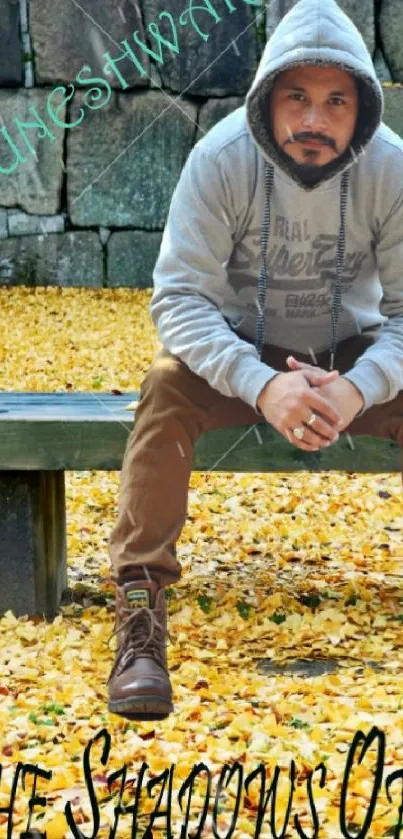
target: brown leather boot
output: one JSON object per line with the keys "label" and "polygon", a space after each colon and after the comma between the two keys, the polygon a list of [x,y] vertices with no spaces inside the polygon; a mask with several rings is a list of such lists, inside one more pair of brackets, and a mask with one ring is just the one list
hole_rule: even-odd
{"label": "brown leather boot", "polygon": [[117,634],[119,639],[116,659],[108,681],[109,700],[108,705],[109,711],[129,719],[140,720],[164,719],[174,710],[172,702],[172,690],[167,669],[166,642],[167,629],[166,618],[166,605],[164,589],[155,581],[150,579],[141,579],[116,585],[116,620],[113,635]]}

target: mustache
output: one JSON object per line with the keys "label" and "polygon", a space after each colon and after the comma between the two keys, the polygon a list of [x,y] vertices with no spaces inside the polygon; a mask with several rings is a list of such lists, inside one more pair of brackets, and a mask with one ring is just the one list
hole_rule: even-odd
{"label": "mustache", "polygon": [[294,142],[308,140],[317,141],[325,144],[329,146],[334,149],[334,142],[330,138],[324,137],[320,135],[314,135],[306,133],[300,133],[302,134],[294,135],[290,136],[287,142]]}

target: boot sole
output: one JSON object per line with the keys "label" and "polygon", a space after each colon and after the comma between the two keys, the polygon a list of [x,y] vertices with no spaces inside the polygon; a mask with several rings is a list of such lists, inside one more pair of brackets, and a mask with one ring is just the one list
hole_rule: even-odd
{"label": "boot sole", "polygon": [[107,709],[111,712],[132,720],[159,720],[167,717],[175,710],[171,702],[162,700],[158,697],[150,695],[146,695],[124,700],[109,701]]}

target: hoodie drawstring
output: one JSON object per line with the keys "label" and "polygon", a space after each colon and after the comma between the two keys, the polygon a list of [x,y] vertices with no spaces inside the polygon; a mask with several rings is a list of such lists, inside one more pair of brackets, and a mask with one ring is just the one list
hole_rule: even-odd
{"label": "hoodie drawstring", "polygon": [[340,192],[340,226],[338,242],[336,268],[337,272],[337,281],[333,293],[332,307],[331,311],[332,333],[332,338],[330,348],[330,372],[334,367],[334,362],[337,345],[337,334],[341,304],[342,290],[342,275],[344,267],[345,253],[345,218],[348,194],[349,172],[348,170],[342,173]]}
{"label": "hoodie drawstring", "polygon": [[258,311],[256,325],[256,339],[255,346],[261,359],[264,340],[264,325],[265,319],[264,308],[265,304],[268,280],[267,269],[267,248],[270,235],[271,213],[271,197],[274,179],[274,167],[267,163],[265,165],[265,201],[264,216],[261,231],[261,265],[260,276],[258,286],[258,294],[257,305]]}
{"label": "hoodie drawstring", "polygon": [[[258,286],[256,333],[255,345],[260,358],[261,358],[264,341],[265,314],[264,310],[268,283],[267,262],[267,248],[270,235],[271,213],[271,200],[274,178],[274,167],[266,162],[265,167],[265,204],[263,221],[261,231],[261,268]],[[331,314],[331,321],[332,333],[330,347],[330,370],[333,370],[337,344],[337,335],[341,305],[342,289],[342,278],[345,256],[345,219],[348,195],[349,177],[349,169],[342,173],[340,191],[340,227],[338,241],[336,264],[337,279],[333,291]]]}

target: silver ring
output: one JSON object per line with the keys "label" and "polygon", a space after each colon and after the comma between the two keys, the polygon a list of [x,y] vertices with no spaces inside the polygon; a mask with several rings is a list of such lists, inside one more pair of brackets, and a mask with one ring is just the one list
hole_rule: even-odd
{"label": "silver ring", "polygon": [[293,429],[293,433],[296,438],[300,440],[302,440],[304,435],[304,428],[305,427],[301,426]]}
{"label": "silver ring", "polygon": [[314,413],[312,413],[311,416],[307,422],[307,425],[311,426],[316,420],[316,414]]}

